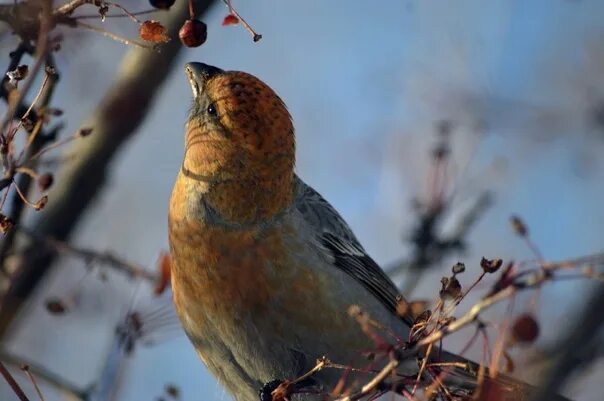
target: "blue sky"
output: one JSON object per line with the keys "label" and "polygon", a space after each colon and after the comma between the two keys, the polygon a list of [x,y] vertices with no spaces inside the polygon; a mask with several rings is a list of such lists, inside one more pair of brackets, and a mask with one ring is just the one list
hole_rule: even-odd
{"label": "blue sky", "polygon": [[[496,203],[469,238],[471,247],[467,255],[457,256],[475,269],[480,256],[527,258],[531,253],[508,229],[507,218],[513,213],[525,216],[535,240],[548,258],[561,258],[601,251],[604,234],[604,157],[604,132],[592,129],[586,116],[592,99],[604,96],[604,3],[598,0],[402,1],[358,2],[343,1],[234,1],[234,5],[264,37],[255,45],[242,27],[221,27],[225,9],[219,5],[205,18],[209,26],[209,41],[202,47],[186,51],[180,62],[201,61],[227,69],[245,70],[262,78],[281,95],[293,115],[297,131],[297,172],[337,207],[378,262],[387,263],[405,255],[407,248],[401,240],[413,221],[410,199],[426,192],[427,153],[434,142],[434,124],[446,117],[455,122],[452,177],[467,167],[456,204],[486,189],[494,191]],[[101,250],[110,249],[127,259],[152,266],[160,249],[167,249],[166,211],[169,194],[182,154],[183,126],[191,95],[181,67],[176,69],[165,85],[164,92],[136,138],[121,153],[110,180],[110,188],[86,218],[73,241]],[[56,294],[81,278],[81,262],[65,259],[30,306],[30,312],[17,329],[11,350],[38,360],[78,383],[87,384],[96,377],[112,338],[112,325],[131,301],[133,287],[116,276],[108,285],[87,279],[80,306],[70,315],[58,319],[47,316],[40,304],[50,294]],[[183,335],[137,353],[126,364],[116,400],[152,400],[168,381],[181,387],[184,400],[224,400],[229,399],[203,368]],[[125,47],[90,34],[78,40],[67,31],[66,43],[57,60],[67,78],[60,84],[57,105],[66,110],[67,131],[73,130],[94,107],[113,77]],[[545,320],[577,306],[577,284],[564,284],[544,292],[545,304],[562,294],[569,307],[541,308]],[[429,275],[414,292],[415,297],[433,296],[442,270]],[[604,371],[601,365],[575,399],[598,401],[596,377]],[[117,27],[120,32],[133,33],[131,25]],[[47,400],[60,399],[49,391]]]}

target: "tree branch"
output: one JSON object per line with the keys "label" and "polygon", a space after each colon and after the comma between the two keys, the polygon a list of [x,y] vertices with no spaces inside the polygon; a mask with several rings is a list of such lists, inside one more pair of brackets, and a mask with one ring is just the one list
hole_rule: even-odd
{"label": "tree branch", "polygon": [[[174,39],[161,48],[161,53],[146,49],[134,48],[126,54],[117,78],[94,113],[82,126],[94,128],[94,133],[85,141],[79,141],[74,145],[78,159],[63,168],[57,179],[57,183],[51,194],[49,203],[34,230],[38,235],[63,240],[67,239],[84,213],[93,202],[105,184],[109,167],[114,157],[124,143],[133,136],[137,129],[144,120],[161,85],[168,76],[182,47],[178,40]],[[56,256],[56,250],[31,243],[17,262],[17,268],[9,289],[4,296],[0,311],[0,336],[4,335],[10,323],[22,304],[44,276]],[[187,2],[177,2],[165,24],[169,35],[174,38],[178,37],[178,31],[182,23],[188,16]],[[195,8],[198,13],[204,13],[214,1],[210,0],[199,0]]]}

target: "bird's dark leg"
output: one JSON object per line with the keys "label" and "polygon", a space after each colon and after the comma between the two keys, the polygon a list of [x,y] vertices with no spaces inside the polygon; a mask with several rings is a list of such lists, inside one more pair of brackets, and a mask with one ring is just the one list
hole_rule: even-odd
{"label": "bird's dark leg", "polygon": [[[259,395],[260,401],[272,401],[273,399],[272,393],[276,389],[281,385],[285,385],[284,390],[286,394],[280,394],[280,397],[288,396],[297,390],[310,388],[317,386],[315,380],[311,378],[307,378],[303,380],[298,382],[292,383],[286,380],[273,380],[265,383],[259,391]],[[279,398],[280,400],[283,398]]]}
{"label": "bird's dark leg", "polygon": [[282,382],[283,384],[283,380],[278,379],[267,382],[263,385],[259,391],[259,397],[260,401],[272,401],[272,393]]}

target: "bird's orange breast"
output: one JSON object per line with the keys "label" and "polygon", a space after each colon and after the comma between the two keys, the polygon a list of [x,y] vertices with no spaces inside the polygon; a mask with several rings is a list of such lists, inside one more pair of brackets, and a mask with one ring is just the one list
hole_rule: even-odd
{"label": "bird's orange breast", "polygon": [[261,313],[270,298],[270,292],[273,285],[265,261],[270,260],[277,263],[284,258],[283,251],[277,236],[259,239],[254,231],[234,231],[219,227],[204,226],[198,222],[171,222],[171,249],[173,261],[173,282],[176,302],[185,302],[187,309],[194,307],[206,311],[227,312],[224,310],[241,307]]}
{"label": "bird's orange breast", "polygon": [[247,228],[208,223],[202,218],[191,216],[185,191],[181,181],[175,188],[171,202],[169,227],[172,267],[172,283],[175,304],[185,330],[193,337],[203,337],[209,332],[230,333],[235,336],[241,335],[241,330],[249,330],[251,326],[241,323],[245,320],[262,333],[267,330],[282,338],[288,338],[293,326],[302,332],[326,333],[335,329],[351,332],[359,327],[346,313],[349,304],[344,304],[337,298],[341,295],[342,277],[337,276],[337,270],[321,269],[324,263],[310,246],[310,241],[298,232],[299,227],[286,218],[270,223],[251,225]]}

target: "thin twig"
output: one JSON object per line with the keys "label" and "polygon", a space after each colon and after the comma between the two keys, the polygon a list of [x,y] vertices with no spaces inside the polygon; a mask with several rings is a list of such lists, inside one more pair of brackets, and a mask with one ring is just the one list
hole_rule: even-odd
{"label": "thin twig", "polygon": [[458,330],[475,321],[479,314],[494,304],[509,297],[517,292],[517,288],[514,286],[510,286],[490,296],[483,299],[472,307],[464,316],[452,322],[448,326],[436,331],[419,341],[416,346],[418,347],[427,345],[438,341],[445,336]]}
{"label": "thin twig", "polygon": [[19,106],[33,84],[38,73],[46,59],[48,48],[48,34],[51,28],[52,11],[51,8],[52,0],[45,0],[41,2],[42,10],[40,20],[40,26],[38,36],[36,43],[36,57],[32,68],[30,68],[29,75],[19,90],[15,99],[10,102],[7,112],[0,126],[0,133],[3,137],[8,124],[12,121]]}
{"label": "thin twig", "polygon": [[[45,75],[42,84],[39,89],[30,105],[23,116],[21,118],[17,126],[14,130],[14,134],[22,127],[23,121],[29,117],[29,115],[42,95],[48,83],[49,79],[49,74],[45,72]],[[12,137],[9,137],[9,143],[12,139]],[[40,124],[40,121],[35,122]]]}
{"label": "thin twig", "polygon": [[29,366],[25,365],[22,368],[22,369],[28,377],[33,385],[40,401],[45,401],[44,397],[33,375],[30,371]]}
{"label": "thin twig", "polygon": [[[146,10],[135,12],[134,12],[127,14],[119,14],[105,15],[105,18],[129,18],[132,16],[138,16],[145,15],[157,12],[162,10],[153,9],[149,9],[151,10]],[[98,14],[93,14],[79,15],[75,17],[73,18],[77,20],[86,19],[99,19],[99,14],[97,13]]]}
{"label": "thin twig", "polygon": [[68,16],[72,14],[76,9],[85,4],[93,4],[95,0],[73,0],[60,6],[53,11],[53,16],[55,17]]}
{"label": "thin twig", "polygon": [[31,207],[36,208],[37,208],[36,204],[33,203],[28,200],[26,194],[22,191],[14,180],[13,179],[14,188],[15,188],[18,195],[23,202],[24,203]]}
{"label": "thin twig", "polygon": [[391,360],[379,373],[362,387],[361,390],[356,393],[343,397],[337,399],[336,401],[354,401],[359,400],[365,396],[369,394],[379,386],[390,374],[396,370],[400,363],[400,357],[396,357]]}
{"label": "thin twig", "polygon": [[102,34],[102,35],[125,45],[131,45],[142,48],[148,49],[152,49],[155,47],[150,46],[138,41],[126,38],[108,31],[96,26],[92,25],[79,21],[78,20],[76,26],[95,32]]}
{"label": "thin twig", "polygon": [[134,14],[130,12],[124,7],[117,3],[105,0],[104,1],[105,4],[110,5],[119,9],[128,17],[135,22],[139,24],[143,23],[134,15]]}
{"label": "thin twig", "polygon": [[26,395],[22,389],[8,370],[0,360],[0,373],[4,378],[13,391],[20,401],[30,401]]}
{"label": "thin twig", "polygon": [[250,33],[252,37],[254,42],[257,42],[262,39],[262,35],[257,33],[251,26],[236,10],[232,5],[230,0],[223,0],[229,11],[229,13],[233,15],[239,19],[246,30]]}
{"label": "thin twig", "polygon": [[70,382],[33,361],[26,360],[23,356],[16,356],[7,352],[4,350],[0,349],[0,359],[6,363],[15,366],[19,366],[25,364],[28,366],[31,373],[43,379],[44,381],[53,385],[55,389],[68,393],[72,396],[82,400],[84,400],[86,396],[85,392]]}
{"label": "thin twig", "polygon": [[60,252],[66,253],[90,262],[101,264],[122,272],[133,278],[141,278],[153,283],[157,281],[157,274],[142,267],[119,258],[108,252],[101,252],[89,249],[75,247],[65,242],[50,238],[43,238],[28,230],[21,228],[22,231],[37,241],[40,241]]}
{"label": "thin twig", "polygon": [[62,146],[80,137],[80,136],[76,134],[74,135],[69,137],[51,144],[41,149],[30,157],[29,157],[28,161],[32,161],[36,160],[41,156],[51,150]]}

